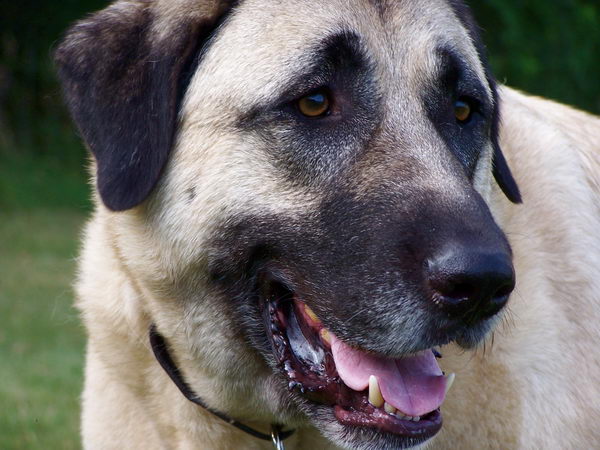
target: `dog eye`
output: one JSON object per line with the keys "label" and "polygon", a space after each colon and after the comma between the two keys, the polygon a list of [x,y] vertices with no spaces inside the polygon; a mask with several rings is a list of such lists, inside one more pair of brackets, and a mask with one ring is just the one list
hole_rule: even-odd
{"label": "dog eye", "polygon": [[304,116],[314,118],[324,116],[328,114],[330,110],[330,100],[328,94],[323,90],[318,90],[297,100],[297,108]]}
{"label": "dog eye", "polygon": [[454,113],[456,118],[459,123],[464,123],[468,122],[471,117],[472,113],[472,107],[468,100],[464,99],[457,99],[454,104]]}

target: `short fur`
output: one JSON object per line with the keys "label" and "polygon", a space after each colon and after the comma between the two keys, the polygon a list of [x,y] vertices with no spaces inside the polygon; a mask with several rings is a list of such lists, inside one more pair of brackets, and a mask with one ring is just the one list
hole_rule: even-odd
{"label": "short fur", "polygon": [[[452,343],[443,348],[442,369],[457,372],[457,380],[443,405],[444,427],[430,443],[431,448],[592,448],[600,446],[600,387],[600,326],[600,118],[495,85],[484,62],[476,31],[463,6],[454,0],[324,2],[248,0],[237,2],[198,0],[121,0],[73,27],[56,53],[68,105],[95,159],[96,209],[86,228],[77,284],[78,303],[89,334],[82,420],[85,448],[270,448],[270,444],[244,434],[186,400],[156,362],[148,345],[148,328],[153,323],[166,338],[188,384],[212,407],[265,432],[273,422],[297,429],[285,448],[396,448],[394,437],[355,433],[342,427],[325,408],[314,407],[287,389],[271,355],[251,292],[257,270],[278,270],[333,332],[350,343],[385,354],[399,355],[449,339],[471,347],[488,335],[482,350],[466,351]],[[442,320],[422,299],[414,263],[449,242],[511,248],[518,283],[500,322],[493,318],[451,337],[435,334]],[[325,82],[337,96],[342,113],[317,123],[300,121],[289,102]],[[445,122],[444,100],[454,88],[480,98],[480,124],[458,132]]]}

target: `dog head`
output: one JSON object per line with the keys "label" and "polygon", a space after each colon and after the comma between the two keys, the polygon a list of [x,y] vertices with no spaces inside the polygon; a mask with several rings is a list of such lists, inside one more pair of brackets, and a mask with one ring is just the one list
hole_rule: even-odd
{"label": "dog head", "polygon": [[60,74],[72,114],[95,159],[100,211],[110,223],[123,265],[145,293],[149,317],[172,342],[190,385],[215,408],[241,419],[251,417],[295,425],[309,421],[336,444],[354,448],[393,448],[415,445],[432,437],[441,427],[440,409],[447,383],[435,360],[433,348],[453,341],[470,348],[482,340],[495,322],[515,284],[509,244],[491,215],[488,203],[495,181],[511,201],[519,202],[519,193],[498,145],[498,99],[471,16],[461,3],[453,0],[328,2],[245,0],[234,4],[224,1],[120,1],[73,27],[57,53]]}

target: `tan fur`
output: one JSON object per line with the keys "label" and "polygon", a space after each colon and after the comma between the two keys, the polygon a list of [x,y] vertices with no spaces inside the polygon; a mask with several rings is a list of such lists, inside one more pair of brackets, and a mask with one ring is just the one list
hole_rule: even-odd
{"label": "tan fur", "polygon": [[[381,83],[387,86],[384,131],[394,137],[409,129],[412,140],[433,132],[429,125],[417,126],[410,120],[424,113],[415,107],[422,74],[430,72],[436,61],[430,58],[432,36],[437,35],[463,46],[480,77],[484,71],[464,32],[442,1],[424,2],[418,6],[400,2],[394,10],[394,19],[384,26],[368,2],[294,2],[269,2],[250,0],[241,3],[226,25],[232,32],[221,34],[208,51],[191,82],[181,113],[176,145],[157,188],[147,202],[128,211],[113,213],[97,201],[96,213],[86,227],[77,288],[78,301],[89,335],[82,425],[84,444],[87,449],[164,448],[191,449],[271,448],[271,444],[246,435],[187,401],[158,365],[149,348],[147,330],[155,322],[165,334],[188,383],[208,404],[266,432],[274,421],[299,429],[286,443],[286,449],[326,449],[330,445],[301,413],[278,400],[273,373],[228,323],[227,313],[206,288],[207,270],[203,242],[232,211],[273,211],[301,215],[319,201],[319,191],[290,185],[265,156],[252,151],[254,143],[236,132],[229,110],[244,111],[279,88],[302,64],[303,51],[326,31],[339,28],[341,23],[359,30],[376,56]],[[501,146],[523,194],[524,205],[511,205],[491,181],[489,149],[476,173],[476,184],[512,245],[518,282],[504,319],[483,349],[470,353],[451,346],[443,351],[442,369],[457,372],[457,380],[442,408],[445,424],[430,448],[600,448],[600,231],[600,119],[569,108],[502,87]],[[188,1],[158,1],[154,7],[167,25],[186,12]],[[425,147],[422,152],[432,169],[443,164]],[[196,193],[190,203],[187,193],[191,185]],[[442,196],[445,186],[432,186]]]}

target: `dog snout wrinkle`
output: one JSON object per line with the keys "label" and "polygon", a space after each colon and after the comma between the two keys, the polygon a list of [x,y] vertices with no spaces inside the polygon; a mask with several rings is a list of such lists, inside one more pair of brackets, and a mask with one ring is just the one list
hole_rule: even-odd
{"label": "dog snout wrinkle", "polygon": [[428,260],[427,276],[433,295],[434,302],[445,312],[453,318],[461,318],[470,323],[474,323],[497,314],[504,307],[515,284],[515,276],[510,254],[493,251],[462,246],[454,246]]}

